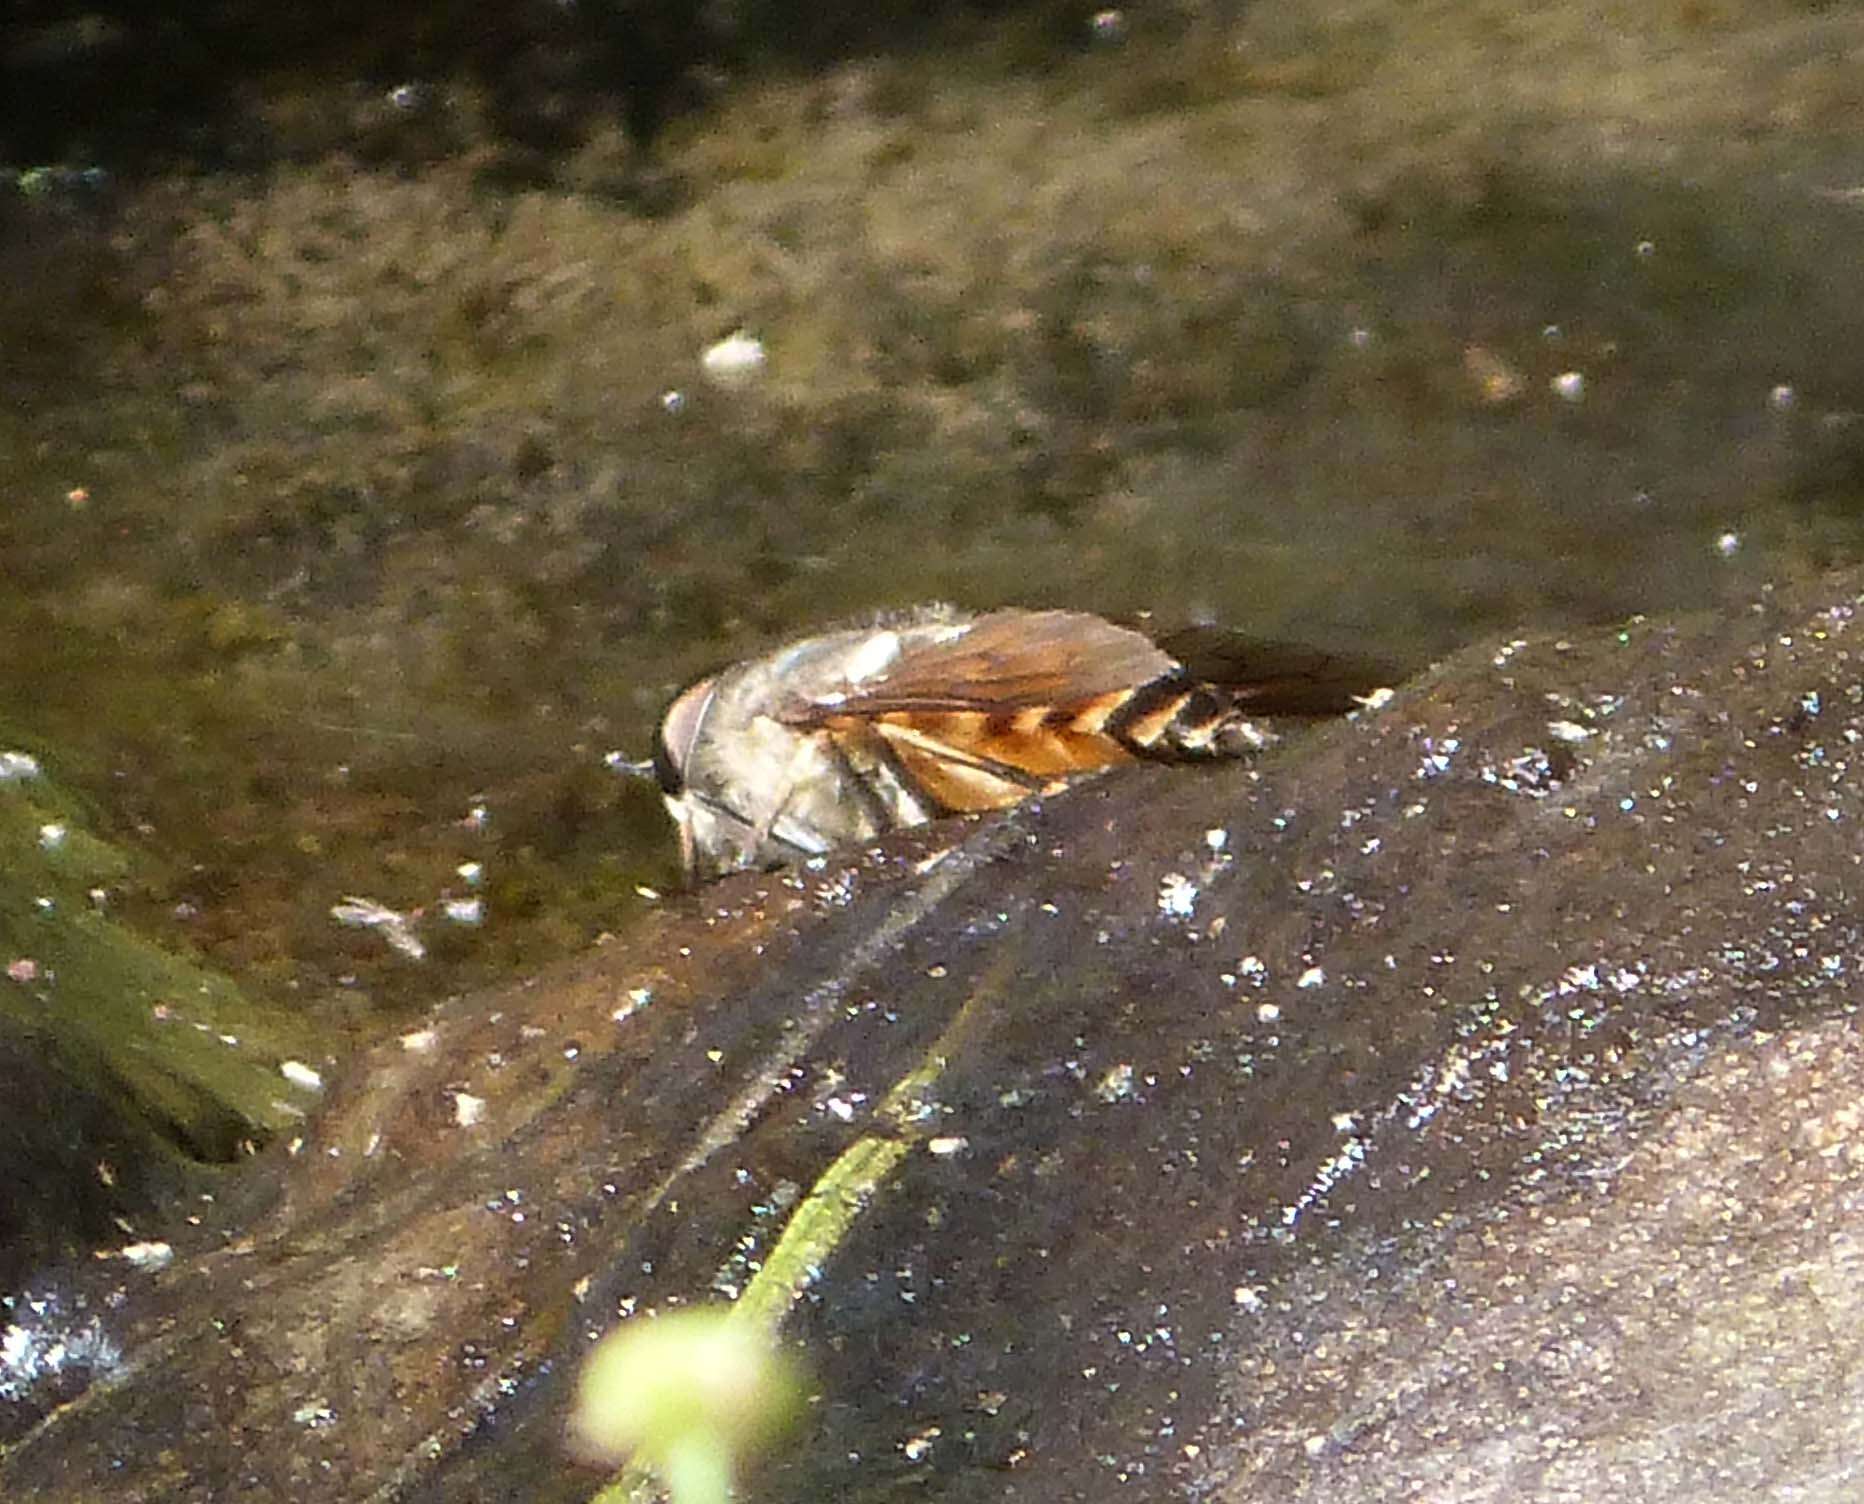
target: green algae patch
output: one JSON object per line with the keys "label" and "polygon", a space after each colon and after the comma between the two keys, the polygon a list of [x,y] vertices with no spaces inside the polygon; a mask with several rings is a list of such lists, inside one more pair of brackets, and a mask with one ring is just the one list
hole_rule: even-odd
{"label": "green algae patch", "polygon": [[[311,1032],[282,1011],[257,1004],[227,979],[149,942],[110,913],[111,892],[132,875],[132,859],[118,847],[90,833],[88,807],[41,771],[18,772],[0,781],[0,1019],[13,1031],[39,1040],[47,1056],[79,1072],[85,1085],[122,1103],[127,1116],[146,1122],[158,1140],[200,1159],[223,1160],[302,1117],[316,1093],[303,1069],[288,1077],[280,1068],[311,1051]],[[0,752],[19,745],[0,728]]]}

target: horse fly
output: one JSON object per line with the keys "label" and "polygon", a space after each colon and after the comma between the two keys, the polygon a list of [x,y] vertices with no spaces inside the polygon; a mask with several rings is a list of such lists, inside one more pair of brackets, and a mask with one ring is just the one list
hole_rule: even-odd
{"label": "horse fly", "polygon": [[949,815],[1001,809],[1101,769],[1138,760],[1187,761],[1245,756],[1275,741],[1267,720],[1343,714],[1383,682],[1372,665],[1198,627],[1160,639],[1081,611],[1003,609],[977,615],[929,606],[876,625],[813,635],[706,677],[677,695],[658,730],[652,761],[623,767],[656,777],[679,833],[688,878],[698,881],[745,869],[775,866]]}

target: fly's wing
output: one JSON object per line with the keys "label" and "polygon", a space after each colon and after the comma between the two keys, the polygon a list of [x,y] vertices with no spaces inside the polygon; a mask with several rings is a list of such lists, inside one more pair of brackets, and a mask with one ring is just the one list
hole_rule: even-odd
{"label": "fly's wing", "polygon": [[889,784],[912,791],[921,806],[943,813],[1000,809],[1082,773],[1137,759],[1172,761],[1244,756],[1276,740],[1255,718],[1312,717],[1341,714],[1386,680],[1381,670],[1367,662],[1196,627],[1158,643],[1142,633],[1085,613],[1008,610],[977,618],[963,634],[908,640],[888,670],[833,697],[794,705],[782,714],[786,723],[828,735],[853,767],[884,770]]}
{"label": "fly's wing", "polygon": [[920,803],[945,814],[1003,808],[1074,775],[1132,759],[1132,752],[1098,725],[1132,689],[1177,669],[1171,657],[1144,635],[1086,612],[1004,610],[974,618],[962,632],[907,634],[902,652],[884,673],[833,698],[791,705],[781,717],[791,726],[819,730],[833,738],[850,765],[912,791]]}
{"label": "fly's wing", "polygon": [[1180,664],[1187,680],[1225,693],[1236,707],[1256,716],[1317,718],[1345,714],[1377,689],[1397,683],[1400,678],[1393,665],[1359,655],[1334,653],[1298,645],[1255,638],[1218,626],[1193,626],[1162,636],[1158,644]]}
{"label": "fly's wing", "polygon": [[898,712],[985,710],[994,713],[1077,702],[1153,679],[1177,666],[1171,656],[1147,636],[1085,612],[1002,610],[974,618],[961,633],[942,637],[929,633],[917,640],[909,630],[901,656],[883,673],[830,704],[793,706],[783,718],[792,724],[809,725],[829,716],[876,715]]}

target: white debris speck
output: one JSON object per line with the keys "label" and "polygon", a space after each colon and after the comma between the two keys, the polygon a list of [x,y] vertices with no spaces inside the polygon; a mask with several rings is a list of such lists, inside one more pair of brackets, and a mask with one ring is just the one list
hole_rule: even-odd
{"label": "white debris speck", "polygon": [[1557,740],[1568,743],[1578,743],[1587,740],[1594,734],[1590,728],[1570,720],[1559,719],[1547,722],[1548,733]]}
{"label": "white debris speck", "polygon": [[1265,1002],[1257,1006],[1256,1013],[1257,1019],[1264,1023],[1272,1023],[1278,1021],[1281,1016],[1281,1010],[1278,1004],[1270,1002]]}
{"label": "white debris speck", "polygon": [[482,1120],[487,1105],[485,1099],[463,1092],[454,1092],[455,1121],[457,1125],[463,1128],[470,1128]]}
{"label": "white debris speck", "polygon": [[1301,989],[1311,989],[1323,985],[1326,980],[1326,974],[1323,967],[1316,965],[1308,968],[1298,977],[1295,985]]}
{"label": "white debris speck", "polygon": [[829,1115],[844,1123],[853,1121],[856,1111],[854,1104],[840,1097],[831,1097],[823,1104]]}
{"label": "white debris speck", "polygon": [[1229,838],[1229,833],[1226,829],[1218,827],[1206,830],[1204,837],[1205,845],[1211,852],[1216,853],[1222,852],[1226,848]]}
{"label": "white debris speck", "polygon": [[39,826],[38,843],[42,849],[50,851],[56,850],[64,844],[68,833],[66,826],[61,823],[49,822]]}
{"label": "white debris speck", "polygon": [[1160,882],[1157,899],[1158,909],[1168,918],[1182,920],[1192,918],[1199,895],[1199,887],[1185,875],[1177,873],[1168,873]]}
{"label": "white debris speck", "polygon": [[461,819],[460,824],[469,830],[478,831],[484,830],[489,824],[490,816],[489,807],[483,803],[474,803]]}
{"label": "white debris speck", "polygon": [[969,1141],[966,1137],[955,1135],[933,1137],[927,1143],[927,1151],[936,1157],[946,1157],[961,1153],[968,1148]]}
{"label": "white debris speck", "polygon": [[0,1401],[19,1401],[35,1386],[71,1368],[87,1368],[100,1371],[114,1368],[122,1355],[93,1316],[78,1325],[68,1322],[55,1296],[31,1297],[22,1295],[5,1303],[13,1319],[0,1330]]}
{"label": "white debris speck", "polygon": [[41,776],[41,766],[35,758],[26,753],[13,750],[0,751],[0,782],[31,779]]}
{"label": "white debris speck", "polygon": [[1777,384],[1770,389],[1768,400],[1771,407],[1777,411],[1784,411],[1794,407],[1796,400],[1796,391],[1790,384]]}
{"label": "white debris speck", "polygon": [[468,926],[477,926],[484,921],[484,904],[482,898],[449,899],[443,902],[442,911],[445,917],[452,923]]}
{"label": "white debris speck", "polygon": [[169,1243],[162,1241],[145,1241],[126,1245],[115,1250],[100,1250],[94,1256],[100,1259],[118,1258],[141,1270],[152,1272],[165,1267],[173,1261],[174,1251]]}
{"label": "white debris speck", "polygon": [[662,392],[659,399],[662,410],[671,415],[676,415],[683,411],[686,404],[685,394],[677,388],[669,388]]}
{"label": "white debris speck", "polygon": [[1396,697],[1396,690],[1382,685],[1362,696],[1357,695],[1353,697],[1361,709],[1375,712],[1389,705]]}
{"label": "white debris speck", "polygon": [[643,899],[650,902],[658,901],[662,896],[659,890],[644,884],[636,884],[634,890],[637,895]]}
{"label": "white debris speck", "polygon": [[298,1407],[292,1414],[292,1421],[313,1430],[329,1426],[335,1422],[335,1413],[326,1401],[320,1399]]}
{"label": "white debris speck", "polygon": [[637,987],[630,990],[625,1003],[612,1012],[612,1020],[618,1023],[623,1022],[652,1001],[652,988],[644,987]]}
{"label": "white debris speck", "polygon": [[1570,403],[1578,403],[1584,399],[1586,383],[1582,373],[1575,371],[1568,371],[1555,375],[1550,384],[1551,388],[1561,399]]}
{"label": "white debris speck", "polygon": [[741,329],[708,347],[701,353],[700,364],[707,378],[719,386],[727,389],[745,386],[757,379],[767,363],[767,352],[762,342]]}
{"label": "white debris speck", "polygon": [[1356,1116],[1350,1112],[1341,1112],[1331,1115],[1331,1123],[1336,1132],[1349,1133],[1354,1131],[1357,1125]]}
{"label": "white debris speck", "polygon": [[279,1067],[280,1074],[293,1084],[310,1091],[322,1091],[323,1083],[320,1073],[309,1065],[294,1059],[283,1061]]}
{"label": "white debris speck", "polygon": [[1240,1285],[1233,1288],[1232,1295],[1233,1304],[1239,1308],[1254,1313],[1266,1309],[1266,1304],[1262,1297],[1264,1286],[1246,1286]]}
{"label": "white debris speck", "polygon": [[1133,1093],[1134,1067],[1128,1062],[1121,1062],[1109,1068],[1095,1088],[1095,1093],[1102,1101],[1110,1103],[1131,1097]]}
{"label": "white debris speck", "polygon": [[1089,21],[1089,33],[1095,41],[1104,45],[1116,43],[1124,39],[1127,28],[1125,14],[1120,10],[1113,7],[1095,12]]}
{"label": "white debris speck", "polygon": [[1741,539],[1739,533],[1732,531],[1726,531],[1718,536],[1715,543],[1716,550],[1725,558],[1731,557],[1739,551],[1741,544]]}
{"label": "white debris speck", "polygon": [[36,960],[30,957],[18,957],[9,962],[5,969],[7,977],[16,984],[27,985],[39,979],[40,967]]}
{"label": "white debris speck", "polygon": [[475,861],[469,861],[459,865],[456,869],[456,874],[459,878],[470,886],[476,887],[483,881],[484,869],[482,863]]}
{"label": "white debris speck", "polygon": [[415,960],[425,958],[425,946],[412,930],[419,913],[404,914],[365,897],[349,895],[330,909],[331,916],[345,926],[378,930],[392,949]]}
{"label": "white debris speck", "polygon": [[404,1050],[413,1053],[428,1053],[435,1047],[438,1041],[438,1031],[431,1027],[403,1034],[399,1039]]}

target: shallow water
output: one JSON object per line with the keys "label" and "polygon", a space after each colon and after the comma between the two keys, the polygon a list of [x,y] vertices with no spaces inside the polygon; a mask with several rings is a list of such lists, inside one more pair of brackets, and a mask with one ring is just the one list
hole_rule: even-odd
{"label": "shallow water", "polygon": [[[964,40],[737,78],[705,108],[671,122],[652,157],[597,129],[512,187],[471,77],[428,80],[418,121],[386,127],[354,77],[294,83],[328,104],[311,150],[303,99],[269,76],[246,108],[273,150],[262,171],[143,169],[86,198],[18,194],[6,205],[7,509],[0,516],[0,701],[17,742],[42,754],[140,859],[114,896],[122,911],[329,1024],[357,1029],[619,930],[676,877],[673,848],[652,792],[615,781],[603,754],[643,752],[660,705],[693,674],[821,622],[933,597],[1205,619],[1418,663],[1492,634],[1729,603],[1864,551],[1864,312],[1853,291],[1859,209],[1847,162],[1864,109],[1855,79],[1825,63],[1857,39],[1848,15],[1655,17],[1626,6],[1603,32],[1573,11],[1308,5],[1122,30],[1116,43],[1038,53]],[[329,913],[351,894],[413,916],[427,951],[419,961]],[[739,327],[763,341],[765,366],[732,386],[707,379],[701,352]],[[476,898],[483,923],[443,917]]]}

